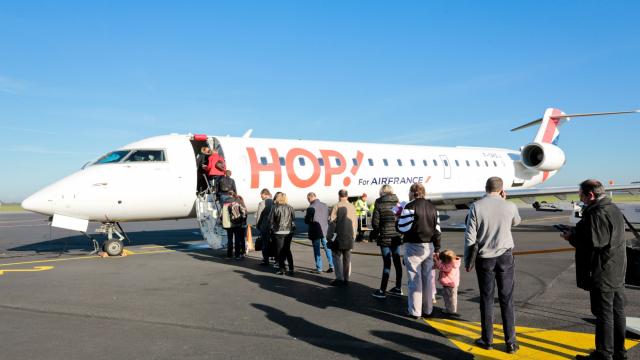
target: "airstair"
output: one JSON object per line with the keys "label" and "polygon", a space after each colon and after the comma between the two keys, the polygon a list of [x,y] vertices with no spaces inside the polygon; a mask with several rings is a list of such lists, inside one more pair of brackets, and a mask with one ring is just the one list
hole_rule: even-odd
{"label": "airstair", "polygon": [[202,235],[207,244],[213,249],[221,249],[226,248],[226,232],[222,227],[219,215],[220,211],[218,203],[215,199],[215,195],[205,191],[197,196],[196,205],[196,212]]}

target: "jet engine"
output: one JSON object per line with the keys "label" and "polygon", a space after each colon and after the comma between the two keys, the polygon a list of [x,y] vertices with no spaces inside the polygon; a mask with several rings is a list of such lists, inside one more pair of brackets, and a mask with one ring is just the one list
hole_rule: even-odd
{"label": "jet engine", "polygon": [[521,155],[522,163],[528,168],[540,171],[552,171],[559,170],[565,163],[565,155],[562,149],[553,144],[545,143],[532,143],[522,147]]}

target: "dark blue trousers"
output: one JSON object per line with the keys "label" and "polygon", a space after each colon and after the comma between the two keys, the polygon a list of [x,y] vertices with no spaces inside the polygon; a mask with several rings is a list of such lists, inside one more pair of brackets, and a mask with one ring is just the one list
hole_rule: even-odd
{"label": "dark blue trousers", "polygon": [[498,290],[498,297],[501,311],[503,328],[505,341],[508,345],[516,342],[515,325],[515,312],[513,302],[513,292],[515,280],[515,266],[514,259],[511,249],[500,256],[493,258],[485,258],[477,257],[475,266],[478,279],[480,294],[480,302],[482,333],[482,340],[488,344],[493,344],[493,323],[494,291],[496,283]]}

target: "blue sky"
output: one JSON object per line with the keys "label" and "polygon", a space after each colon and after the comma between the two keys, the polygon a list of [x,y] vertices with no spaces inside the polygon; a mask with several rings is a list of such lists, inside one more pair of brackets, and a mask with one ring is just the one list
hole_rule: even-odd
{"label": "blue sky", "polygon": [[[252,127],[255,137],[301,138],[413,144],[486,146],[516,148],[533,139],[535,129],[510,134],[509,129],[541,116],[546,107],[558,107],[569,113],[640,109],[640,27],[637,22],[640,2],[564,1],[509,2],[445,1],[297,1],[169,2],[2,1],[0,9],[0,201],[18,201],[42,187],[80,168],[84,163],[108,151],[141,138],[174,132],[240,135]],[[568,158],[566,167],[546,184],[550,186],[574,185],[588,176],[621,184],[640,180],[637,141],[640,130],[640,115],[577,119],[564,127],[559,141]]]}

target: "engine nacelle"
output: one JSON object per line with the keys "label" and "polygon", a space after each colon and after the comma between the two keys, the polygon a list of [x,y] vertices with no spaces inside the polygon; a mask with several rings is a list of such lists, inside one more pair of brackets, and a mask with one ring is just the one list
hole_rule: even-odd
{"label": "engine nacelle", "polygon": [[552,144],[546,143],[531,143],[522,148],[521,154],[522,162],[526,167],[540,171],[552,171],[559,170],[565,163],[565,155],[562,149]]}

